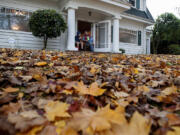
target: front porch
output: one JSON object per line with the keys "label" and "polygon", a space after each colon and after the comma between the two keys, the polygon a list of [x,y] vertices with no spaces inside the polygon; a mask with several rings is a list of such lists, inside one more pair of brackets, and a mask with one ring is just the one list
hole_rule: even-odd
{"label": "front porch", "polygon": [[[87,7],[81,3],[78,5],[77,1],[75,7],[74,4],[70,3],[66,8],[65,12],[67,12],[68,35],[67,44],[67,50],[72,51],[76,51],[79,49],[75,47],[75,37],[77,32],[81,32],[83,35],[83,32],[88,31],[93,38],[94,47],[94,51],[97,52],[119,52],[119,36],[120,18],[121,20],[120,12],[121,12],[127,9],[125,8],[120,9],[118,12],[112,11],[114,9],[108,9],[106,10],[104,9],[105,5],[99,5],[99,7],[94,6],[94,8],[92,4]],[[88,24],[87,28],[83,28],[86,26],[82,26],[79,24],[83,22]],[[97,2],[93,1],[93,4]]]}

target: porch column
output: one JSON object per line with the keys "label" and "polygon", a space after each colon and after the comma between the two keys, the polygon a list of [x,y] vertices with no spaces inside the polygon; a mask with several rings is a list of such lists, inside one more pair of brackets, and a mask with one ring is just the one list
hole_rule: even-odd
{"label": "porch column", "polygon": [[119,18],[114,18],[113,23],[113,52],[119,52],[119,43],[120,45],[119,36]]}
{"label": "porch column", "polygon": [[146,28],[144,28],[143,33],[143,39],[142,39],[143,41],[144,53],[145,54],[149,53],[147,51],[147,37],[146,33],[147,35]]}
{"label": "porch column", "polygon": [[68,37],[67,46],[67,50],[72,51],[77,51],[78,50],[75,46],[75,31],[76,27],[75,18],[75,9],[73,8],[68,8],[68,21],[67,19],[68,23],[67,21],[68,25]]}

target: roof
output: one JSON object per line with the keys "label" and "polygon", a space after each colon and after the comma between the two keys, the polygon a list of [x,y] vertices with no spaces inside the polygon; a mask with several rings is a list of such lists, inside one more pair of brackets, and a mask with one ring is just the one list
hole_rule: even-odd
{"label": "roof", "polygon": [[144,18],[142,19],[147,19],[152,22],[154,22],[154,19],[151,14],[149,10],[148,9],[147,7],[146,11],[139,10],[135,8],[130,7],[132,8],[131,9],[126,11],[125,12],[125,13],[139,17]]}

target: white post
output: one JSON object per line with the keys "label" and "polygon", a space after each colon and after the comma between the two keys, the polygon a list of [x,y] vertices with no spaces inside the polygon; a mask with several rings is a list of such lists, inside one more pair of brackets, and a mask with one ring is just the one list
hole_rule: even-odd
{"label": "white post", "polygon": [[119,42],[120,44],[119,37],[119,19],[118,18],[114,18],[113,23],[113,52],[119,52]]}
{"label": "white post", "polygon": [[148,38],[147,41],[147,54],[151,54],[151,50],[150,41],[152,39]]}
{"label": "white post", "polygon": [[144,46],[144,54],[147,54],[147,41],[146,28],[144,28],[142,40],[144,42],[142,43]]}
{"label": "white post", "polygon": [[93,37],[94,47],[95,49],[96,43],[96,24],[94,22],[93,27]]}
{"label": "white post", "polygon": [[77,51],[78,50],[75,46],[75,36],[76,24],[75,20],[76,22],[75,17],[75,9],[71,8],[69,8],[68,11],[68,37],[67,46],[67,50],[72,51]]}

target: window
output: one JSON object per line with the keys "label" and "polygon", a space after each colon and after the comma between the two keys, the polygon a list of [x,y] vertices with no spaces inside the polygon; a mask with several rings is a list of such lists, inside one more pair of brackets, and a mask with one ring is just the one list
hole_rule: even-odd
{"label": "window", "polygon": [[135,6],[136,1],[135,3],[136,0],[129,0],[129,3],[133,5],[132,6],[136,7]]}
{"label": "window", "polygon": [[120,42],[129,43],[134,44],[138,44],[138,32],[136,31],[131,30],[123,29],[120,28]]}
{"label": "window", "polygon": [[140,9],[140,0],[129,0],[129,2],[132,6],[138,8],[136,9]]}
{"label": "window", "polygon": [[0,29],[9,30],[23,31],[27,32],[31,31],[29,29],[28,23],[29,21],[29,17],[33,14],[30,12],[20,10],[7,8],[3,7],[0,7]]}

